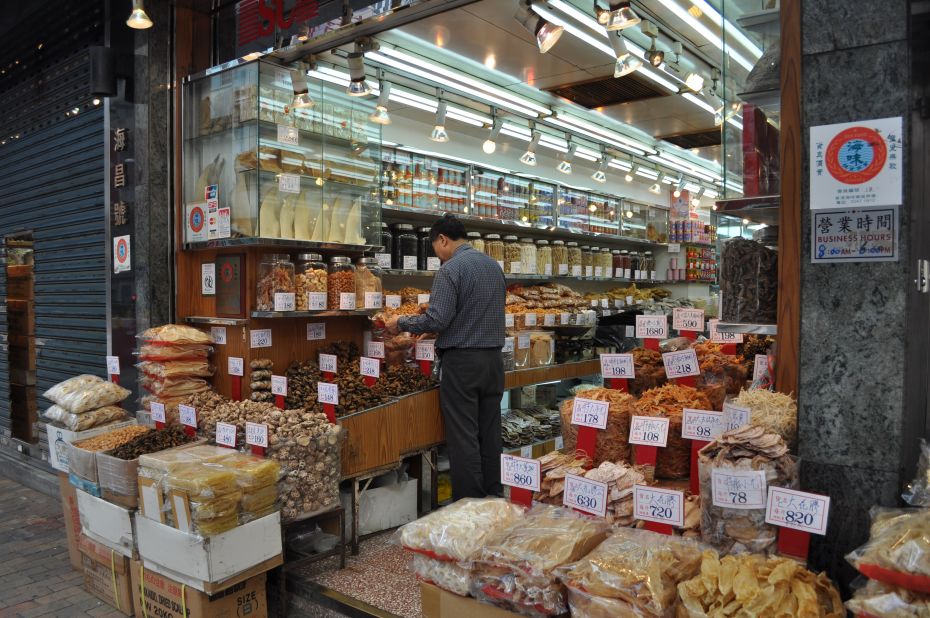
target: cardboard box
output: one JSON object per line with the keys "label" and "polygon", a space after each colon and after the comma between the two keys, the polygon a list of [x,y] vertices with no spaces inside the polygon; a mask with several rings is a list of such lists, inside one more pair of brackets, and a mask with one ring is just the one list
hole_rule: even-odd
{"label": "cardboard box", "polygon": [[139,553],[144,565],[198,590],[210,593],[217,591],[215,584],[223,582],[261,566],[261,570],[251,574],[262,572],[283,563],[280,512],[250,522],[218,535],[205,538],[193,535],[144,517],[135,518]]}
{"label": "cardboard box", "polygon": [[519,615],[491,605],[480,603],[475,599],[468,597],[463,597],[441,589],[431,584],[421,583],[421,602],[423,618],[517,618]]}
{"label": "cardboard box", "polygon": [[136,424],[136,419],[129,419],[79,432],[72,431],[66,428],[50,423],[46,424],[46,430],[49,447],[49,461],[54,469],[64,472],[69,472],[68,457],[65,445],[93,437],[120,428]]}
{"label": "cardboard box", "polygon": [[92,484],[97,485],[98,481],[96,461],[97,451],[90,451],[80,448],[73,443],[67,443],[64,447],[67,454],[68,467],[71,474]]}
{"label": "cardboard box", "polygon": [[77,490],[77,500],[83,534],[91,539],[112,549],[121,555],[131,558],[137,557],[136,550],[135,519],[134,512],[91,495],[81,490]]}
{"label": "cardboard box", "polygon": [[138,507],[139,496],[138,487],[138,459],[128,460],[119,459],[101,451],[96,457],[97,477],[102,497],[106,500],[127,508],[134,509]]}
{"label": "cardboard box", "polygon": [[[398,527],[417,519],[417,479],[411,479],[385,486],[366,490],[359,495],[359,516],[358,529],[360,535],[366,535]],[[345,493],[339,497],[347,513],[351,513],[351,494]],[[346,517],[346,536],[351,536],[351,521]]]}
{"label": "cardboard box", "polygon": [[157,616],[164,618],[267,618],[268,614],[266,586],[266,576],[264,572],[242,581],[232,583],[214,594],[207,594],[190,588],[150,568],[146,568],[141,562],[133,561],[131,565],[133,600],[133,605],[136,616]]}
{"label": "cardboard box", "polygon": [[74,569],[80,571],[83,567],[83,563],[78,545],[81,534],[81,526],[75,488],[69,483],[67,474],[63,472],[58,472],[59,485],[62,502],[64,523],[67,539],[70,563]]}
{"label": "cardboard box", "polygon": [[133,616],[132,593],[132,586],[130,572],[130,560],[114,551],[82,535],[79,544],[82,557],[85,590],[128,616]]}

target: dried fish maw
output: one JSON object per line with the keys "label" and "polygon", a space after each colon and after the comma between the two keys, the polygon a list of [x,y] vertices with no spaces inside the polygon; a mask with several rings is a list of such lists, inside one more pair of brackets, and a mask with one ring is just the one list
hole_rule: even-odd
{"label": "dried fish maw", "polygon": [[294,232],[295,202],[299,195],[289,194],[284,198],[279,216],[280,234],[280,238],[294,239]]}
{"label": "dried fish maw", "polygon": [[262,202],[259,215],[259,232],[262,237],[271,238],[276,238],[280,237],[280,211],[283,204],[283,199],[276,187],[272,187],[266,195]]}

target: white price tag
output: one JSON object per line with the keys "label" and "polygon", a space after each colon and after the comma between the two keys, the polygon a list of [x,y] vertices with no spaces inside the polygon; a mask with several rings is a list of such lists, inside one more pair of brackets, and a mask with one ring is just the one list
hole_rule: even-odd
{"label": "white price tag", "polygon": [[385,348],[383,342],[378,342],[372,341],[367,343],[366,348],[366,355],[371,358],[380,359],[385,358]]}
{"label": "white price tag", "polygon": [[287,396],[287,377],[283,376],[271,375],[271,391],[273,395],[280,396]]}
{"label": "white price tag", "polygon": [[504,262],[499,260],[497,262],[499,266],[502,271],[504,270]]}
{"label": "white price tag", "polygon": [[552,327],[556,325],[556,318],[555,314],[551,314],[547,313],[548,314],[544,314],[544,326],[548,327]]}
{"label": "white price tag", "polygon": [[240,377],[244,375],[244,362],[243,358],[237,357],[228,357],[227,362],[227,370],[229,375],[234,376],[240,376]]}
{"label": "white price tag", "polygon": [[263,348],[272,347],[272,331],[269,329],[250,330],[250,348]]}
{"label": "white price tag", "polygon": [[326,340],[326,323],[308,323],[306,327],[307,329],[307,341],[318,340]]}
{"label": "white price tag", "polygon": [[600,359],[602,376],[605,378],[622,378],[631,379],[635,378],[635,372],[633,354],[601,354]]}
{"label": "white price tag", "polygon": [[720,332],[718,329],[719,319],[708,320],[708,329],[710,334],[710,338],[713,343],[724,344],[730,343],[737,344],[743,342],[743,335],[738,333]]}
{"label": "white price tag", "polygon": [[704,328],[704,313],[703,309],[673,308],[673,329],[680,331],[692,331],[703,332]]}
{"label": "white price tag", "polygon": [[655,281],[657,278],[656,271],[649,271],[649,279],[653,281]]}
{"label": "white price tag", "polygon": [[440,259],[437,257],[427,257],[427,271],[439,271],[441,264]]}
{"label": "white price tag", "polygon": [[623,269],[621,268],[615,268],[614,271],[614,277],[617,278],[622,278],[623,276]]}
{"label": "white price tag", "polygon": [[246,422],[246,444],[268,448],[268,426],[265,424]]}
{"label": "white price tag", "polygon": [[629,295],[627,296],[626,297],[626,303],[629,307],[630,306],[634,304],[634,300],[633,296]]}
{"label": "white price tag", "polygon": [[612,311],[606,309],[602,311],[602,316],[607,317],[611,316],[612,315]]}
{"label": "white price tag", "polygon": [[430,294],[418,294],[417,297],[417,302],[419,305],[428,304],[430,301]]}
{"label": "white price tag", "polygon": [[586,399],[577,396],[573,401],[572,416],[571,424],[592,427],[599,429],[605,429],[607,425],[609,406],[609,402]]}
{"label": "white price tag", "polygon": [[756,354],[754,359],[753,382],[764,378],[768,371],[768,355],[764,354]]}
{"label": "white price tag", "polygon": [[592,277],[593,275],[594,270],[593,266],[585,266],[585,276],[588,277]]}
{"label": "white price tag", "polygon": [[291,174],[279,174],[279,185],[278,190],[282,193],[300,194],[300,176]]}
{"label": "white price tag", "polygon": [[572,276],[574,276],[578,277],[582,276],[582,266],[580,265],[573,265],[572,268]]}
{"label": "white price tag", "polygon": [[521,447],[520,452],[521,452],[520,456],[524,458],[532,458],[532,446],[527,445]]}
{"label": "white price tag", "polygon": [[307,292],[307,305],[309,311],[325,311],[327,307],[327,294],[320,292]]}
{"label": "white price tag", "polygon": [[567,263],[559,263],[557,272],[559,276],[564,276],[568,275],[569,271],[569,268]]}
{"label": "white price tag", "polygon": [[202,287],[201,294],[207,296],[216,294],[216,264],[211,262],[212,263],[203,263],[201,266],[201,281]]}
{"label": "white price tag", "polygon": [[825,536],[829,515],[830,497],[778,487],[772,487],[768,489],[765,521],[770,524],[786,528],[789,528]]}
{"label": "white price tag", "polygon": [[214,344],[221,345],[225,345],[227,342],[227,332],[225,327],[219,326],[214,326],[210,328],[211,332],[211,337],[213,340]]}
{"label": "white price tag", "polygon": [[505,327],[508,328],[513,328],[515,323],[514,315],[507,313],[509,314],[505,314]]}
{"label": "white price tag", "polygon": [[508,486],[532,490],[533,491],[540,491],[540,478],[541,470],[540,461],[523,457],[518,457],[511,455],[501,454],[501,483]]}
{"label": "white price tag", "polygon": [[700,368],[694,348],[680,351],[662,354],[663,361],[667,378],[671,379],[683,377],[700,375]]}
{"label": "white price tag", "polygon": [[608,484],[587,479],[568,473],[565,477],[565,484],[563,498],[563,505],[598,516],[604,517],[606,513],[608,490]]}
{"label": "white price tag", "polygon": [[180,421],[182,425],[188,426],[196,428],[197,426],[196,410],[191,406],[181,404],[178,406]]}
{"label": "white price tag", "polygon": [[297,146],[299,145],[299,134],[296,127],[283,125],[277,125],[277,141],[282,144]]}
{"label": "white price tag", "polygon": [[405,270],[417,270],[417,256],[412,256],[404,255],[402,261],[402,268]]}
{"label": "white price tag", "polygon": [[624,307],[624,301],[620,299],[615,299],[614,304],[614,308],[616,309],[620,309]]}
{"label": "white price tag", "polygon": [[724,402],[723,406],[724,424],[724,431],[730,431],[739,429],[750,424],[752,414],[750,408],[734,404],[730,402]]}
{"label": "white price tag", "polygon": [[743,471],[714,468],[712,472],[712,484],[713,506],[737,509],[762,509],[766,507],[766,473],[762,470]]}
{"label": "white price tag", "polygon": [[544,272],[542,273],[546,276],[551,276],[552,274],[552,265],[551,263],[549,264],[545,264],[543,267]]}
{"label": "white price tag", "polygon": [[723,433],[725,416],[723,412],[684,408],[683,413],[682,438],[709,442],[715,440]]}
{"label": "white price tag", "polygon": [[600,301],[600,306],[603,310],[609,308],[609,300],[606,298],[601,298]]}
{"label": "white price tag", "polygon": [[512,337],[505,337],[504,344],[502,351],[504,353],[513,353],[514,349],[515,339]]}
{"label": "white price tag", "polygon": [[327,404],[338,405],[339,401],[339,388],[337,384],[322,382],[318,382],[318,400],[320,403]]}
{"label": "white price tag", "polygon": [[680,253],[681,248],[680,243],[670,243],[667,248],[668,253]]}
{"label": "white price tag", "polygon": [[529,333],[519,333],[517,339],[517,348],[521,350],[529,349],[531,345],[531,338]]}
{"label": "white price tag", "polygon": [[509,274],[522,274],[522,262],[510,262],[510,267]]}
{"label": "white price tag", "polygon": [[120,375],[120,361],[118,356],[106,356],[107,375]]}
{"label": "white price tag", "polygon": [[536,313],[526,313],[524,316],[524,323],[526,327],[533,326],[537,326],[537,317]]}
{"label": "white price tag", "polygon": [[340,297],[339,304],[339,309],[345,311],[352,311],[356,310],[356,294],[343,292],[338,296]]}
{"label": "white price tag", "polygon": [[285,312],[294,311],[296,307],[295,304],[295,293],[274,293],[274,310],[277,312]]}
{"label": "white price tag", "polygon": [[[652,315],[636,315],[636,322],[635,337],[641,339],[650,338],[663,339],[667,337],[668,333],[668,328],[667,317],[663,315],[656,316]],[[628,297],[628,304],[632,303],[631,297]]]}
{"label": "white price tag", "polygon": [[592,299],[590,302],[590,306],[593,308],[597,308],[598,306],[598,302],[596,299]]}
{"label": "white price tag", "polygon": [[335,374],[338,370],[337,365],[338,360],[336,355],[326,354],[319,354],[319,363],[320,371],[326,373],[331,373]]}
{"label": "white price tag", "polygon": [[236,425],[223,422],[216,422],[216,433],[215,440],[218,445],[232,448],[236,448],[237,429]]}
{"label": "white price tag", "polygon": [[667,524],[678,527],[684,527],[684,492],[641,485],[634,485],[634,517],[641,520]]}
{"label": "white price tag", "polygon": [[598,278],[604,277],[603,276],[603,267],[599,266],[598,266],[594,268],[594,276]]}
{"label": "white price tag", "polygon": [[365,309],[378,309],[382,308],[382,293],[378,292],[365,292],[364,297]]}
{"label": "white price tag", "polygon": [[669,419],[662,417],[634,416],[631,419],[629,439],[629,443],[647,446],[652,446],[664,448],[667,444],[667,440],[669,427]]}
{"label": "white price tag", "polygon": [[151,419],[153,422],[157,422],[166,423],[166,418],[165,407],[163,403],[153,401],[150,404],[150,411]]}
{"label": "white price tag", "polygon": [[417,341],[415,349],[415,360],[434,361],[435,359],[435,340],[427,340],[425,341]]}
{"label": "white price tag", "polygon": [[360,360],[360,375],[369,377],[378,378],[380,377],[380,362],[377,358],[361,357]]}
{"label": "white price tag", "polygon": [[560,324],[563,325],[569,325],[571,321],[571,315],[572,314],[563,312],[560,316]]}
{"label": "white price tag", "polygon": [[557,436],[554,441],[556,450],[560,450],[565,447],[564,446],[564,438],[561,436]]}
{"label": "white price tag", "polygon": [[392,257],[390,253],[376,253],[375,257],[378,263],[378,266],[383,269],[391,269],[392,263]]}
{"label": "white price tag", "polygon": [[387,308],[396,309],[401,307],[402,297],[399,295],[385,295],[385,307]]}

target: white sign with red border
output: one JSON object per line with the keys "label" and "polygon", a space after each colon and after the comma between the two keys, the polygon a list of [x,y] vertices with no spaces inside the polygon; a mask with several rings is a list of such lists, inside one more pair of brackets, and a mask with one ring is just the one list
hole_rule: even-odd
{"label": "white sign with red border", "polygon": [[638,315],[636,318],[636,325],[635,334],[636,338],[643,339],[649,338],[662,339],[667,338],[668,334],[668,324],[667,317],[663,315],[659,316],[647,315]]}
{"label": "white sign with red border", "polygon": [[605,401],[599,401],[577,397],[573,400],[572,417],[572,424],[582,426],[586,426],[601,429],[605,429],[607,425],[609,406],[609,402]]}
{"label": "white sign with red border", "polygon": [[678,527],[684,527],[684,492],[641,485],[634,485],[634,517],[641,520],[667,524]]}
{"label": "white sign with red border", "polygon": [[825,535],[828,523],[830,500],[827,496],[778,487],[769,487],[768,492],[765,521],[770,524],[785,528],[789,528],[820,535]]}
{"label": "white sign with red border", "polygon": [[631,379],[635,378],[635,370],[633,356],[632,354],[601,354],[600,359],[602,376],[605,378],[620,378]]}
{"label": "white sign with red border", "polygon": [[672,379],[700,375],[700,368],[695,350],[689,349],[673,352],[663,353],[662,357],[666,375],[668,379]]}
{"label": "white sign with red border", "polygon": [[513,455],[501,454],[501,483],[508,486],[526,489],[534,491],[540,491],[540,484],[541,466],[538,460],[515,456]]}
{"label": "white sign with red border", "polygon": [[664,417],[632,416],[630,426],[629,443],[634,444],[664,448],[667,443],[669,424],[669,419]]}
{"label": "white sign with red border", "polygon": [[588,479],[568,473],[565,477],[565,484],[563,498],[563,504],[568,507],[602,517],[606,515],[608,491],[608,484]]}

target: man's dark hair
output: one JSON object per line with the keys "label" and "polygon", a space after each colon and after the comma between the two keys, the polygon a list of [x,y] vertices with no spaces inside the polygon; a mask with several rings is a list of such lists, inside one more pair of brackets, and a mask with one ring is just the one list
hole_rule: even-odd
{"label": "man's dark hair", "polygon": [[446,213],[443,217],[436,221],[432,226],[429,235],[430,242],[435,242],[440,235],[444,235],[451,240],[458,240],[466,238],[466,231],[462,222],[454,215],[450,213]]}

